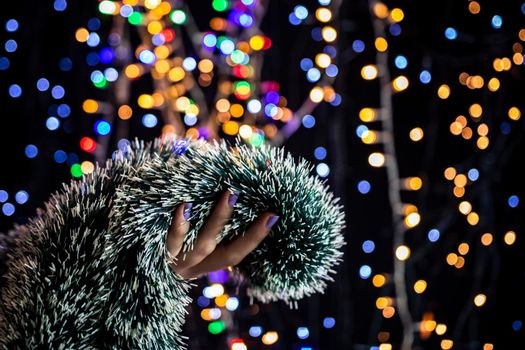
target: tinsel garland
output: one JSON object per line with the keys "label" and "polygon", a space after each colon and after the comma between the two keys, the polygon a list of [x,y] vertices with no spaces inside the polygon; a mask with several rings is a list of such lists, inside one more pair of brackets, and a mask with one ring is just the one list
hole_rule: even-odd
{"label": "tinsel garland", "polygon": [[239,191],[239,198],[231,218],[218,237],[218,241],[228,240],[242,234],[250,223],[263,211],[272,211],[281,217],[265,240],[238,266],[248,284],[248,294],[264,302],[281,299],[289,304],[315,292],[323,292],[335,265],[342,260],[344,214],[338,201],[323,182],[311,174],[312,167],[304,160],[297,162],[282,149],[264,146],[257,148],[239,144],[231,147],[224,141],[212,144],[201,141],[176,140],[167,138],[146,144],[138,140],[116,152],[103,169],[97,166],[95,172],[67,185],[46,203],[46,209],[24,226],[17,227],[19,234],[6,264],[5,285],[0,288],[0,344],[5,348],[45,345],[53,347],[98,348],[102,347],[151,349],[184,348],[184,338],[180,333],[189,300],[188,294],[189,283],[174,274],[167,262],[165,240],[174,209],[181,202],[193,202],[190,230],[185,238],[183,252],[191,250],[199,231],[220,194],[227,189]]}

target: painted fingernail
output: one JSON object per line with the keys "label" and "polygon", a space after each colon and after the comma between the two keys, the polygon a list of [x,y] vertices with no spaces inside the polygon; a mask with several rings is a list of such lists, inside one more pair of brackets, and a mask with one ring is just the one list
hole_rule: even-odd
{"label": "painted fingernail", "polygon": [[235,205],[238,199],[239,195],[239,191],[235,191],[234,193],[230,193],[230,195],[228,199],[228,205],[233,208]]}
{"label": "painted fingernail", "polygon": [[190,203],[186,203],[184,207],[184,213],[183,215],[185,220],[188,220],[190,218],[192,206],[193,206],[193,203],[189,202]]}
{"label": "painted fingernail", "polygon": [[278,215],[273,215],[267,220],[266,224],[266,228],[269,229],[271,229],[274,224],[278,221],[279,217]]}

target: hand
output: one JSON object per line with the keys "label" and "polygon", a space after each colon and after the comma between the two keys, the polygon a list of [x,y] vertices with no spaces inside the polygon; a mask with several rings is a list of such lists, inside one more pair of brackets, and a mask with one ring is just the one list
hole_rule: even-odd
{"label": "hand", "polygon": [[185,253],[181,251],[184,237],[189,228],[189,220],[191,209],[191,203],[183,203],[176,207],[166,241],[167,248],[171,255],[177,258],[170,266],[180,276],[187,279],[194,278],[204,274],[239,264],[267,235],[272,227],[277,221],[279,217],[272,213],[266,212],[260,215],[250,226],[244,234],[225,244],[217,244],[217,237],[231,216],[238,196],[228,191],[221,195],[212,212],[198,234],[192,250]]}

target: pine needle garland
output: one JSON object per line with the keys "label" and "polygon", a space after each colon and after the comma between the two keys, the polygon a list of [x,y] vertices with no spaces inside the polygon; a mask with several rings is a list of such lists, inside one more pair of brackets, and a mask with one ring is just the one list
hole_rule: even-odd
{"label": "pine needle garland", "polygon": [[238,266],[248,285],[248,294],[263,302],[282,300],[292,305],[301,298],[324,290],[342,256],[344,215],[341,205],[323,182],[311,174],[312,166],[304,160],[297,162],[282,149],[263,145],[257,148],[238,143],[231,148],[225,141],[212,143],[164,138],[146,144],[138,140],[115,153],[113,158],[80,181],[74,181],[52,196],[45,209],[25,226],[20,226],[5,266],[6,270],[0,292],[0,346],[6,348],[45,345],[78,349],[98,348],[183,349],[186,338],[180,334],[189,299],[188,292],[191,284],[177,276],[168,265],[165,239],[174,209],[180,202],[193,202],[190,228],[182,248],[185,253],[192,249],[198,233],[221,193],[229,189],[240,193],[231,219],[218,237],[218,241],[229,240],[243,234],[251,222],[263,212],[271,211],[281,216],[265,240]]}

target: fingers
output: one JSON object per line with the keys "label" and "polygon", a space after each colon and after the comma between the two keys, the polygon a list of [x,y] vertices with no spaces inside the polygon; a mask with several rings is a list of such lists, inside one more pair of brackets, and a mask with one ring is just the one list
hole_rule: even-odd
{"label": "fingers", "polygon": [[187,269],[186,274],[190,276],[196,276],[239,264],[245,257],[257,247],[268,234],[274,224],[278,221],[279,217],[272,213],[264,213],[254,222],[244,234],[225,245],[219,245],[213,252],[197,265]]}
{"label": "fingers", "polygon": [[166,240],[166,245],[168,250],[172,256],[177,256],[181,250],[184,238],[189,228],[189,221],[188,221],[190,210],[191,212],[192,203],[182,203],[176,207],[168,233]]}
{"label": "fingers", "polygon": [[211,215],[210,215],[197,236],[197,240],[192,251],[185,253],[179,252],[180,257],[179,257],[176,269],[179,274],[183,275],[185,270],[197,264],[203,260],[215,250],[217,243],[217,237],[224,227],[230,218],[233,211],[233,208],[238,198],[238,194],[227,191],[221,195],[214,208]]}

